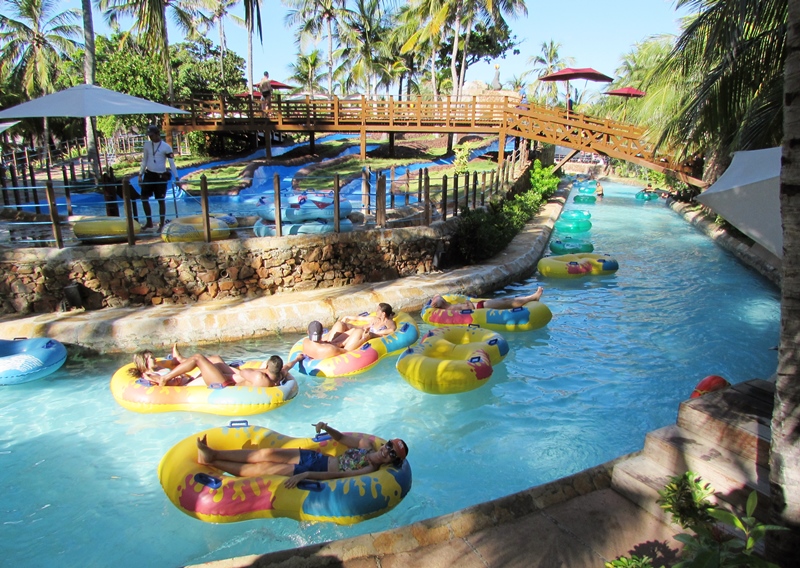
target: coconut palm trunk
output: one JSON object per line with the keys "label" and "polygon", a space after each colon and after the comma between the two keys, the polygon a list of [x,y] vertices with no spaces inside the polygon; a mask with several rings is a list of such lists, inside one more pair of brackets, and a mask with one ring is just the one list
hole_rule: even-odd
{"label": "coconut palm trunk", "polygon": [[800,3],[788,2],[787,51],[784,76],[784,132],[780,196],[783,227],[783,266],[781,300],[781,327],[777,381],[771,429],[770,476],[772,522],[788,528],[790,531],[771,531],[767,533],[767,556],[781,566],[795,566],[800,556]]}
{"label": "coconut palm trunk", "polygon": [[[86,84],[95,84],[96,66],[95,41],[91,0],[82,0],[82,9],[84,44],[84,79]],[[101,175],[99,163],[99,154],[95,134],[96,130],[94,126],[94,117],[87,117],[85,120],[85,131],[87,143],[87,152],[95,181],[99,181]]]}

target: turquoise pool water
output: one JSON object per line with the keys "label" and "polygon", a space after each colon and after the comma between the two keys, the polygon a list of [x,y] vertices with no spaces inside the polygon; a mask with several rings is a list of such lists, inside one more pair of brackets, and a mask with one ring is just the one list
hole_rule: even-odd
{"label": "turquoise pool water", "polygon": [[[646,432],[675,421],[678,405],[707,374],[721,374],[733,382],[769,377],[776,370],[779,326],[779,292],[773,285],[735,260],[658,201],[635,201],[636,188],[608,183],[605,199],[594,205],[567,205],[592,212],[591,237],[598,252],[612,253],[621,266],[616,275],[577,280],[532,278],[496,292],[500,295],[532,292],[541,283],[554,318],[543,330],[507,335],[512,351],[485,387],[462,395],[434,396],[415,391],[396,373],[392,359],[361,376],[324,382],[300,375],[301,392],[291,404],[249,420],[293,436],[310,435],[312,423],[322,419],[340,428],[406,439],[415,482],[407,498],[389,514],[351,527],[302,523],[284,519],[217,525],[200,522],[179,512],[164,495],[155,472],[160,458],[173,444],[203,429],[225,424],[226,418],[193,413],[138,414],[119,408],[108,390],[110,376],[128,356],[72,357],[59,372],[39,381],[1,389],[0,479],[5,487],[0,535],[5,563],[10,566],[174,566],[282,549],[391,528],[452,511],[564,476],[641,448]],[[259,358],[274,352],[285,356],[298,335],[220,345],[214,349],[230,359]]]}

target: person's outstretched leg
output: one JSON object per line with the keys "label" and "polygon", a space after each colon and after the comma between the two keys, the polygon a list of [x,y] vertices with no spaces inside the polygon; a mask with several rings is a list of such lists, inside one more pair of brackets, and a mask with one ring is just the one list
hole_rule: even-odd
{"label": "person's outstretched leg", "polygon": [[532,295],[509,298],[505,298],[489,299],[484,302],[484,308],[493,309],[509,309],[521,307],[530,302],[539,300],[543,293],[543,287],[538,287],[536,292]]}
{"label": "person's outstretched leg", "polygon": [[214,450],[208,446],[206,436],[197,439],[198,453],[198,463],[211,466],[236,476],[250,477],[261,475],[292,475],[294,471],[294,465],[300,462],[300,453],[299,449],[283,449],[269,448],[253,450]]}
{"label": "person's outstretched leg", "polygon": [[151,208],[149,203],[149,199],[142,198],[142,205],[144,213],[145,213],[146,221],[144,228],[153,228],[152,219],[152,215]]}

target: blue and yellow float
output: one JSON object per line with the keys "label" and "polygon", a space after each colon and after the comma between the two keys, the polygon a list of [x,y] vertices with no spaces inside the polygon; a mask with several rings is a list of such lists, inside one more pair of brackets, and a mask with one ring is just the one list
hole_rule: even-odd
{"label": "blue and yellow float", "polygon": [[[348,376],[364,372],[378,363],[382,358],[397,354],[416,342],[419,337],[419,330],[413,318],[408,313],[400,312],[393,318],[398,329],[389,335],[377,337],[368,341],[355,350],[339,355],[322,359],[314,359],[306,358],[299,362],[296,368],[302,374],[326,378]],[[364,313],[348,322],[357,325],[366,325],[375,314]],[[290,351],[289,360],[293,359],[301,352],[304,338],[300,338],[293,346]]]}
{"label": "blue and yellow float", "polygon": [[[508,309],[491,309],[487,308],[473,309],[448,309],[432,308],[432,297],[422,306],[421,317],[425,322],[435,326],[463,326],[474,325],[496,331],[520,332],[537,329],[545,326],[553,318],[550,310],[544,303],[537,301],[530,302],[521,307]],[[457,304],[469,301],[475,304],[486,299],[474,298],[462,295],[449,294],[441,296],[450,304]]]}
{"label": "blue and yellow float", "polygon": [[[163,457],[158,466],[158,474],[163,490],[172,503],[185,514],[205,522],[224,523],[264,518],[291,518],[299,521],[322,522],[350,525],[382,515],[398,505],[411,489],[413,475],[407,458],[399,467],[389,465],[369,474],[330,480],[305,480],[292,489],[285,489],[286,476],[268,475],[247,478],[224,475],[212,467],[198,464],[196,439],[206,436],[209,446],[220,450],[275,448],[307,449],[336,457],[348,448],[326,435],[309,438],[295,438],[258,426],[251,426],[245,420],[231,422],[229,426],[210,429],[193,435],[176,444]],[[368,440],[376,450],[386,442],[382,438],[362,433],[346,433],[351,436]]]}
{"label": "blue and yellow float", "polygon": [[537,265],[538,270],[544,277],[575,278],[591,275],[605,275],[612,274],[618,270],[619,266],[617,261],[608,255],[588,253],[580,253],[545,257],[540,259]]}
{"label": "blue and yellow float", "polygon": [[[227,416],[242,416],[258,414],[276,409],[292,400],[298,394],[298,384],[294,378],[277,387],[227,386],[218,385],[174,386],[154,386],[150,382],[132,374],[134,364],[130,363],[117,370],[112,377],[110,384],[112,395],[119,404],[129,410],[142,413],[152,413],[176,411],[195,411]],[[240,365],[240,368],[259,368],[263,361],[249,361]],[[170,368],[173,364],[173,360],[158,360],[159,365]]]}
{"label": "blue and yellow float", "polygon": [[500,334],[487,329],[476,327],[462,327],[450,326],[436,328],[425,334],[420,341],[419,345],[409,348],[400,355],[396,364],[397,370],[410,385],[419,390],[431,394],[453,394],[471,391],[486,384],[493,372],[493,366],[500,363],[509,351],[508,343]]}

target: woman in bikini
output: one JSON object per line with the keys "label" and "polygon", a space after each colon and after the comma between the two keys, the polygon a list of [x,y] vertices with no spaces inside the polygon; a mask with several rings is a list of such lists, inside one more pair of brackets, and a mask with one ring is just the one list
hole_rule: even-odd
{"label": "woman in bikini", "polygon": [[198,453],[198,463],[210,466],[237,477],[252,477],[266,475],[278,475],[290,477],[284,484],[286,488],[292,488],[305,479],[319,480],[336,479],[356,476],[377,471],[382,465],[391,464],[398,468],[409,453],[404,441],[398,438],[388,441],[377,450],[374,450],[369,440],[344,434],[322,421],[315,425],[317,434],[325,430],[333,439],[349,448],[339,457],[328,456],[315,451],[295,448],[275,448],[232,450],[215,450],[208,446],[206,436],[197,439]]}
{"label": "woman in bikini", "polygon": [[507,297],[482,300],[474,303],[470,301],[460,303],[452,304],[448,302],[440,295],[433,296],[430,303],[430,308],[453,310],[478,309],[494,309],[498,310],[507,309],[511,309],[524,306],[527,302],[538,301],[542,295],[543,291],[543,287],[538,287],[535,293],[527,296]]}
{"label": "woman in bikini", "polygon": [[[157,363],[153,353],[147,350],[139,351],[134,354],[134,368],[130,370],[132,375],[145,379],[158,386],[187,386],[220,384],[228,386],[244,386],[267,387],[278,386],[292,377],[289,370],[302,358],[301,354],[286,366],[279,356],[273,356],[258,369],[242,369],[229,365],[218,355],[205,356],[199,353],[184,358],[175,344],[172,349],[172,367],[166,367]],[[195,378],[187,374],[199,368],[200,376]]]}
{"label": "woman in bikini", "polygon": [[314,359],[322,359],[346,353],[357,349],[369,340],[394,333],[397,329],[396,322],[392,319],[396,316],[390,304],[384,303],[379,303],[375,315],[367,323],[361,324],[351,323],[356,319],[364,319],[359,316],[344,316],[333,325],[327,334],[323,334],[321,323],[314,321],[309,326],[309,337],[303,341],[303,353]]}

